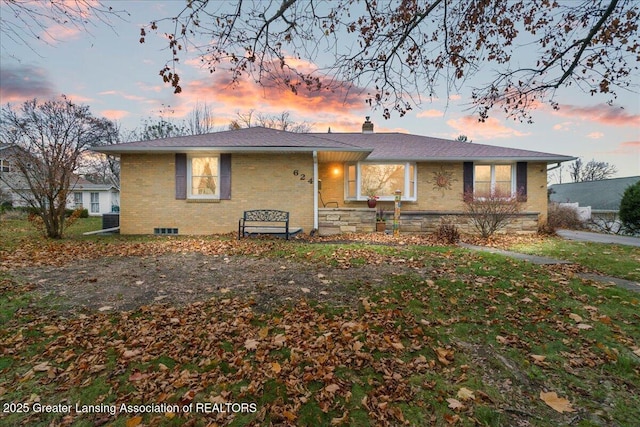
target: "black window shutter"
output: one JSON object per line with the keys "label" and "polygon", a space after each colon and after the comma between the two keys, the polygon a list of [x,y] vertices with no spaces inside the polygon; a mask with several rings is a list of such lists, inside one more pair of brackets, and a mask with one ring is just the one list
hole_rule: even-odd
{"label": "black window shutter", "polygon": [[220,154],[220,200],[231,200],[231,154]]}
{"label": "black window shutter", "polygon": [[518,162],[516,166],[516,188],[518,199],[523,202],[527,200],[527,166],[528,166],[527,162]]}
{"label": "black window shutter", "polygon": [[175,153],[175,198],[183,200],[187,198],[187,155],[184,153]]}
{"label": "black window shutter", "polygon": [[463,162],[463,188],[464,196],[472,195],[474,190],[473,173],[474,169],[473,162]]}

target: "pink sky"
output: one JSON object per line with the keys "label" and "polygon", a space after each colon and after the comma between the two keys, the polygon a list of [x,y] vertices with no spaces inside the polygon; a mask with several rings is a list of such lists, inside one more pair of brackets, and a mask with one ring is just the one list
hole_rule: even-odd
{"label": "pink sky", "polygon": [[[606,99],[589,96],[574,88],[558,93],[559,111],[540,105],[533,113],[534,124],[521,123],[507,118],[497,109],[484,124],[469,112],[470,102],[468,90],[447,94],[444,88],[432,98],[423,98],[423,103],[401,119],[395,115],[389,120],[383,119],[381,110],[371,110],[359,90],[309,93],[301,90],[298,95],[272,86],[260,86],[247,78],[235,86],[229,85],[229,76],[223,72],[211,74],[193,58],[189,58],[180,65],[183,92],[176,96],[157,74],[166,59],[165,42],[158,35],[148,35],[145,45],[138,44],[140,27],[155,18],[171,15],[183,3],[172,1],[126,2],[126,10],[132,14],[126,21],[112,20],[113,29],[103,25],[91,26],[91,35],[53,25],[41,35],[50,43],[32,42],[30,49],[3,40],[0,55],[0,99],[2,103],[18,103],[31,98],[45,99],[65,94],[75,101],[89,105],[93,113],[118,121],[126,129],[138,128],[144,119],[155,117],[162,111],[166,117],[178,120],[185,117],[196,104],[207,103],[215,117],[215,126],[225,129],[238,112],[253,110],[257,113],[274,114],[289,111],[293,120],[311,122],[314,131],[359,131],[365,116],[371,116],[377,131],[397,131],[454,139],[462,133],[474,142],[542,151],[610,162],[619,169],[618,176],[640,175],[640,101],[637,93],[621,92],[613,107],[605,104]],[[123,8],[123,2],[114,2],[114,7]],[[311,70],[315,65],[301,63]]]}

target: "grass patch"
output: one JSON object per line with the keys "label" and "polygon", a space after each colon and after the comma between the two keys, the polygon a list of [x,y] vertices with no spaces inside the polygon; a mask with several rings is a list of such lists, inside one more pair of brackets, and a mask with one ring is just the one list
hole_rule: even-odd
{"label": "grass patch", "polygon": [[586,242],[569,241],[559,238],[549,238],[523,244],[514,244],[509,249],[518,252],[545,256],[575,262],[606,275],[640,282],[640,248],[631,246]]}
{"label": "grass patch", "polygon": [[[253,240],[254,253],[246,255],[283,258],[311,269],[337,264],[353,274],[346,290],[355,295],[353,306],[332,306],[299,300],[262,313],[252,309],[243,295],[203,301],[183,307],[154,306],[123,313],[59,312],[5,274],[0,301],[0,396],[3,402],[140,404],[216,402],[254,403],[255,410],[236,413],[118,414],[103,421],[110,425],[207,425],[213,423],[224,425],[428,425],[493,426],[527,424],[535,426],[578,425],[630,425],[640,417],[640,382],[638,297],[623,289],[589,286],[543,267],[499,256],[456,249],[413,246],[337,245]],[[61,424],[94,425],[101,418],[90,414],[47,415],[31,411],[27,413],[0,413],[0,425],[38,425]],[[382,263],[398,266],[398,273],[385,275],[379,284],[364,286],[359,280],[359,271]],[[572,405],[576,412],[558,413],[539,399],[540,391],[553,391]],[[159,242],[191,242],[185,240],[139,240],[142,250]],[[85,238],[69,238],[65,244],[83,246]]]}

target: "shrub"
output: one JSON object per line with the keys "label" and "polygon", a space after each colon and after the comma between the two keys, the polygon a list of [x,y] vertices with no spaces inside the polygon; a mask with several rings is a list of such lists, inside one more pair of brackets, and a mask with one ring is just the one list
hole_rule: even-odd
{"label": "shrub", "polygon": [[23,220],[27,218],[27,214],[23,210],[17,209],[11,209],[9,210],[5,210],[2,214],[2,219],[5,220]]}
{"label": "shrub", "polygon": [[438,227],[435,232],[435,236],[438,241],[447,244],[455,244],[460,241],[460,234],[458,229],[451,219],[444,217],[440,219],[440,223]]}
{"label": "shrub", "polygon": [[468,193],[464,195],[465,211],[470,218],[471,223],[480,233],[483,238],[487,238],[508,225],[511,220],[521,211],[521,203],[522,197],[518,195],[506,195],[496,191],[486,194],[478,194]]}
{"label": "shrub", "polygon": [[580,218],[577,210],[570,206],[557,203],[550,203],[548,209],[547,229],[552,232],[559,228],[576,229],[580,229],[584,228],[584,225]]}
{"label": "shrub", "polygon": [[640,181],[635,184],[628,187],[623,194],[619,210],[620,220],[627,231],[633,234],[640,233]]}
{"label": "shrub", "polygon": [[6,212],[7,211],[11,211],[13,208],[12,202],[10,201],[5,201],[0,204],[0,213]]}
{"label": "shrub", "polygon": [[79,218],[88,218],[89,214],[87,209],[79,208],[75,208],[77,209],[65,209],[65,218],[69,218],[73,216]]}

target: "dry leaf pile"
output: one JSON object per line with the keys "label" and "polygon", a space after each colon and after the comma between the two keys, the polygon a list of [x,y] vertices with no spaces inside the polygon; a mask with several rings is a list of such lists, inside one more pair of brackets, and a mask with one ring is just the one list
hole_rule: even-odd
{"label": "dry leaf pile", "polygon": [[[525,423],[536,418],[527,407],[538,404],[546,417],[584,412],[575,396],[590,400],[589,390],[559,388],[554,373],[560,369],[574,375],[618,361],[619,350],[589,338],[595,327],[608,328],[614,341],[638,354],[637,340],[626,332],[618,320],[602,313],[588,296],[569,287],[572,267],[560,266],[544,270],[546,284],[540,278],[541,270],[528,271],[509,259],[500,267],[511,274],[500,276],[476,254],[373,251],[361,246],[342,246],[323,252],[309,244],[294,254],[295,242],[283,254],[284,242],[268,240],[163,239],[144,243],[63,242],[50,245],[20,247],[1,262],[3,266],[61,265],[80,259],[94,259],[107,256],[136,258],[163,254],[195,252],[232,258],[274,256],[292,261],[277,268],[314,268],[320,265],[351,271],[357,278],[360,265],[397,267],[404,274],[385,277],[385,287],[364,283],[355,293],[358,303],[335,310],[315,306],[306,299],[318,292],[310,285],[292,284],[298,290],[290,304],[267,312],[257,309],[251,295],[230,291],[223,282],[219,296],[178,307],[170,305],[144,305],[134,311],[108,313],[89,311],[80,314],[21,309],[0,334],[0,356],[16,363],[9,380],[0,384],[0,397],[23,393],[28,402],[76,404],[71,398],[96,383],[104,383],[103,391],[87,403],[131,404],[256,403],[257,411],[247,422],[251,424],[298,425],[310,405],[331,417],[330,425],[350,425],[353,410],[365,412],[371,424],[383,426],[410,424],[408,411],[419,412],[430,425],[478,424],[476,409],[487,406]],[[175,418],[183,425],[228,425],[243,415],[226,412],[203,414],[166,412],[149,414],[127,414],[127,426],[159,425]],[[461,323],[491,335],[489,344],[469,344],[449,339]],[[529,364],[550,375],[548,382],[531,379],[504,354],[521,353]],[[81,419],[98,426],[115,420],[106,414],[79,414],[72,412],[63,417],[60,423],[68,426]],[[553,360],[536,352],[547,345],[550,333],[563,338],[563,348]],[[549,309],[560,293],[579,305]],[[327,275],[315,273],[315,281],[323,285],[332,285]],[[494,366],[500,366],[515,379],[505,381]],[[2,280],[2,290],[15,290],[12,280]],[[40,345],[43,351],[25,358],[31,348]],[[25,423],[38,421],[39,414],[28,414]],[[470,379],[482,379],[483,386],[470,386]],[[420,398],[428,391],[434,397],[430,402]],[[632,388],[633,384],[617,383],[618,387]],[[414,244],[409,239],[400,246]]]}
{"label": "dry leaf pile", "polygon": [[[116,317],[99,314],[83,315],[74,319],[35,318],[28,327],[2,339],[5,357],[20,353],[25,347],[34,344],[31,335],[36,331],[51,339],[43,353],[26,362],[30,369],[16,376],[14,386],[19,391],[21,384],[39,374],[38,383],[53,384],[58,392],[63,393],[73,388],[86,386],[101,377],[110,385],[110,396],[118,396],[116,403],[155,402],[258,402],[266,387],[276,385],[282,389],[282,397],[259,407],[258,422],[268,417],[274,422],[294,425],[301,405],[313,399],[323,412],[332,411],[346,416],[345,403],[351,399],[351,379],[336,375],[337,369],[347,369],[357,374],[363,370],[372,370],[381,376],[371,384],[372,390],[359,402],[379,426],[404,421],[399,404],[411,402],[414,393],[407,379],[416,374],[439,371],[453,359],[453,349],[438,348],[410,316],[397,309],[372,309],[376,304],[363,300],[362,313],[352,310],[330,319],[302,301],[291,310],[284,310],[276,315],[256,315],[248,302],[233,298],[195,303],[181,309],[164,306],[148,306],[135,313],[122,313]],[[233,414],[209,414],[209,420],[224,423],[232,422]],[[434,347],[431,359],[419,354],[406,361],[406,355]],[[159,414],[148,421],[152,426],[168,414]],[[81,415],[68,414],[65,421],[69,423]],[[408,323],[406,328],[397,327],[399,318]],[[109,396],[97,396],[96,404]],[[32,402],[41,397],[31,395]],[[189,420],[191,415],[179,414]]]}

